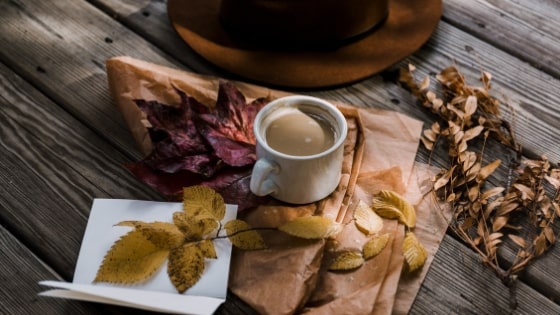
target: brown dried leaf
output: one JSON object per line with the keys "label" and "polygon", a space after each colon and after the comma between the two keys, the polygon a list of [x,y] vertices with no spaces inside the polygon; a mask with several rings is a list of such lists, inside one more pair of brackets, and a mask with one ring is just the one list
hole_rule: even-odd
{"label": "brown dried leaf", "polygon": [[229,238],[233,245],[241,249],[248,250],[252,250],[265,249],[266,245],[263,238],[256,230],[252,229],[250,225],[244,221],[240,220],[232,220],[225,223],[224,227],[226,230]]}
{"label": "brown dried leaf", "polygon": [[371,259],[372,258],[379,254],[386,246],[387,245],[390,238],[390,234],[389,233],[385,233],[370,240],[364,245],[363,250],[363,256],[365,260]]}
{"label": "brown dried leaf", "polygon": [[102,264],[97,272],[94,282],[106,282],[122,284],[131,284],[140,282],[145,280],[152,276],[160,267],[168,256],[169,250],[159,248],[146,238],[142,232],[137,230],[132,230],[115,242],[104,258]]}
{"label": "brown dried leaf", "polygon": [[464,135],[464,132],[462,131],[460,131],[454,134],[454,140],[455,144],[460,144],[463,139]]}
{"label": "brown dried leaf", "polygon": [[435,134],[440,134],[441,130],[440,124],[437,121],[432,124],[431,129]]}
{"label": "brown dried leaf", "polygon": [[383,220],[378,214],[373,211],[373,209],[364,202],[360,200],[357,207],[354,211],[353,215],[356,225],[360,231],[367,235],[378,234],[383,228]]}
{"label": "brown dried leaf", "polygon": [[478,161],[467,171],[466,176],[468,183],[476,178],[481,168],[481,163]]}
{"label": "brown dried leaf", "polygon": [[506,225],[508,221],[508,217],[506,216],[496,216],[498,217],[494,217],[492,228],[493,231],[498,231],[502,229]]}
{"label": "brown dried leaf", "polygon": [[495,196],[503,192],[506,189],[503,187],[495,187],[486,191],[480,196],[480,200],[484,201]]}
{"label": "brown dried leaf", "polygon": [[307,239],[319,239],[332,237],[337,234],[342,230],[342,225],[328,218],[320,216],[308,216],[306,217],[298,217],[280,226],[279,230],[296,237]]}
{"label": "brown dried leaf", "polygon": [[523,238],[517,235],[513,234],[508,234],[508,238],[509,238],[516,244],[520,247],[522,248],[526,248],[527,244],[526,240]]}
{"label": "brown dried leaf", "polygon": [[560,217],[560,205],[557,203],[553,203],[553,208],[554,206],[555,213],[557,217]]}
{"label": "brown dried leaf", "polygon": [[495,171],[501,163],[501,160],[496,160],[491,163],[482,167],[478,173],[477,177],[477,181],[480,182],[484,181],[487,177]]}
{"label": "brown dried leaf", "polygon": [[465,104],[465,116],[468,117],[472,116],[476,111],[478,106],[478,101],[476,96],[471,95],[469,96],[468,96],[466,101]]}
{"label": "brown dried leaf", "polygon": [[549,182],[556,190],[560,189],[560,178],[547,175],[544,176],[548,183]]}
{"label": "brown dried leaf", "polygon": [[424,137],[428,139],[429,141],[434,142],[437,140],[437,134],[431,129],[425,129],[423,132]]}
{"label": "brown dried leaf", "polygon": [[460,153],[464,152],[468,150],[468,145],[466,141],[462,140],[458,145],[457,150],[458,153]]}
{"label": "brown dried leaf", "polygon": [[471,151],[463,151],[459,156],[459,162],[461,162],[463,166],[463,171],[466,172],[475,164],[477,160],[477,154]]}
{"label": "brown dried leaf", "polygon": [[477,185],[473,185],[475,186],[470,187],[468,193],[469,199],[472,203],[473,202],[478,199],[480,190],[479,192],[480,187]]}
{"label": "brown dried leaf", "polygon": [[365,262],[364,258],[360,252],[354,251],[348,251],[342,252],[336,256],[334,260],[328,269],[331,271],[342,271],[355,269],[362,266]]}
{"label": "brown dried leaf", "polygon": [[530,200],[534,200],[535,196],[534,192],[531,188],[519,183],[516,183],[512,185],[520,192],[521,192],[521,200],[525,200],[529,199]]}
{"label": "brown dried leaf", "polygon": [[438,191],[440,188],[444,187],[448,183],[452,176],[455,168],[456,168],[455,164],[454,166],[442,175],[434,184],[434,191]]}
{"label": "brown dried leaf", "polygon": [[429,87],[430,83],[430,79],[427,75],[421,82],[419,87],[421,91],[425,90]]}
{"label": "brown dried leaf", "polygon": [[406,262],[408,266],[408,271],[412,272],[422,267],[427,259],[428,254],[424,246],[418,240],[413,232],[407,232],[403,242],[403,254]]}
{"label": "brown dried leaf", "polygon": [[451,104],[448,104],[447,107],[447,109],[455,113],[460,120],[463,120],[465,115],[465,114],[462,110],[457,108]]}
{"label": "brown dried leaf", "polygon": [[538,256],[542,255],[546,250],[547,248],[547,239],[545,234],[543,233],[542,233],[537,236],[537,237],[533,242],[533,243],[535,250],[535,255]]}
{"label": "brown dried leaf", "polygon": [[496,213],[497,216],[504,216],[515,210],[519,207],[519,203],[518,203],[514,200],[510,201],[505,201],[501,204]]}
{"label": "brown dried leaf", "polygon": [[553,229],[549,226],[548,225],[545,229],[544,227],[543,233],[550,244],[552,244],[554,243],[556,239]]}
{"label": "brown dried leaf", "polygon": [[183,193],[183,210],[191,216],[195,216],[201,212],[205,211],[213,215],[215,219],[219,221],[222,220],[225,215],[225,203],[223,197],[213,189],[206,186],[198,185],[184,188]]}
{"label": "brown dried leaf", "polygon": [[433,149],[434,143],[426,138],[427,137],[422,136],[421,139],[421,140],[423,144],[427,150],[432,151]]}
{"label": "brown dried leaf", "polygon": [[203,274],[205,267],[204,255],[199,247],[194,243],[186,243],[181,247],[172,251],[169,255],[168,267],[167,271],[171,281],[179,293],[183,293],[195,284],[196,284]]}
{"label": "brown dried leaf", "polygon": [[442,107],[444,103],[442,99],[437,98],[432,101],[433,108],[436,112],[437,111]]}
{"label": "brown dried leaf", "polygon": [[480,125],[478,125],[465,131],[465,133],[463,137],[463,140],[468,141],[475,138],[479,136],[480,134],[484,129],[484,127]]}

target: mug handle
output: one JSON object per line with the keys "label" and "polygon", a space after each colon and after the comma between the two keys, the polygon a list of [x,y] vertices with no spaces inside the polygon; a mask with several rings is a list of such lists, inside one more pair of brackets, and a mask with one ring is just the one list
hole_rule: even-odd
{"label": "mug handle", "polygon": [[276,192],[278,188],[277,186],[271,179],[267,178],[270,173],[274,173],[275,174],[279,173],[280,169],[279,165],[277,163],[263,159],[259,159],[255,164],[252,171],[251,179],[250,184],[250,188],[253,193],[258,196],[264,196]]}

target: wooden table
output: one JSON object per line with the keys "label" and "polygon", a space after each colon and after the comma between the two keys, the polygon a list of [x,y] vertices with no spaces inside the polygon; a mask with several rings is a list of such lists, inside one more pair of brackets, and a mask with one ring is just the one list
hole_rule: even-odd
{"label": "wooden table", "polygon": [[[227,76],[199,57],[175,34],[168,21],[165,1],[117,0],[78,0],[70,1],[0,0],[0,265],[0,314],[140,314],[137,310],[98,304],[38,297],[37,293],[45,289],[36,282],[47,279],[71,280],[93,198],[117,198],[162,200],[161,196],[137,181],[122,167],[123,163],[140,159],[141,155],[109,95],[104,64],[106,59],[120,55],[127,55],[155,63],[207,74]],[[354,104],[390,109],[405,113],[430,125],[435,118],[420,107],[412,96],[395,82],[392,75],[397,67],[412,63],[417,66],[419,75],[432,75],[453,63],[457,64],[468,78],[476,80],[483,69],[494,76],[494,93],[506,96],[515,112],[515,131],[528,156],[547,155],[552,162],[560,162],[560,21],[560,2],[552,0],[521,1],[517,0],[445,0],[443,18],[429,42],[417,52],[388,71],[349,86],[304,93]],[[514,290],[505,286],[472,250],[448,233],[445,237],[411,310],[411,314],[560,314],[560,247],[556,247],[521,274]],[[231,295],[217,314],[251,314],[251,309]],[[425,161],[428,153],[420,148],[417,161]],[[515,297],[517,308],[510,308]]]}

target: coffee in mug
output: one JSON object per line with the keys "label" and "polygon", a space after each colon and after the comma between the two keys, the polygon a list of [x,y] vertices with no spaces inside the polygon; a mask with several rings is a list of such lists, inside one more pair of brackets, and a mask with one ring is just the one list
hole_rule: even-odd
{"label": "coffee in mug", "polygon": [[326,197],[336,189],[340,180],[343,156],[343,146],[347,133],[346,120],[343,115],[334,105],[316,97],[295,95],[281,98],[271,102],[261,109],[255,118],[254,131],[257,143],[256,147],[257,161],[253,168],[250,186],[252,192],[258,196],[270,195],[279,200],[296,204],[303,204],[317,201]]}
{"label": "coffee in mug", "polygon": [[307,113],[296,107],[287,107],[276,111],[278,117],[271,121],[265,131],[267,144],[273,149],[286,154],[298,156],[304,156],[317,154],[322,152],[333,146],[335,138],[335,131],[326,120],[315,114]]}

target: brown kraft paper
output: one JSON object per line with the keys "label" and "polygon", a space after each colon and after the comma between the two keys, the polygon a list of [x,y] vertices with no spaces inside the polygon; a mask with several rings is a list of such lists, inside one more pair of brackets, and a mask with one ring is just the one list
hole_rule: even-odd
{"label": "brown kraft paper", "polygon": [[[428,198],[423,198],[422,180],[429,179],[430,169],[414,162],[422,128],[422,122],[395,112],[370,108],[366,109],[334,102],[348,119],[349,131],[345,146],[345,157],[339,186],[330,196],[318,202],[302,206],[288,206],[284,204],[266,204],[239,214],[254,227],[276,227],[298,216],[323,215],[343,224],[342,232],[331,239],[317,241],[301,240],[276,231],[262,233],[270,249],[258,251],[234,250],[231,263],[229,289],[260,313],[267,314],[406,314],[412,304],[447,227],[448,220]],[[180,102],[173,87],[179,88],[207,106],[214,107],[220,78],[204,76],[153,64],[128,57],[115,57],[107,61],[108,80],[111,93],[141,151],[145,154],[151,153],[152,145],[146,128],[147,124],[142,113],[132,100],[137,99],[153,100],[172,105]],[[414,232],[429,252],[428,260],[421,271],[410,275],[403,273],[402,242],[405,228],[394,220],[384,220],[384,231],[391,234],[390,243],[379,255],[367,261],[362,267],[350,272],[330,272],[325,269],[338,251],[349,249],[360,249],[367,238],[353,225],[352,214],[359,200],[370,203],[373,195],[384,188],[401,194],[415,206],[418,218],[417,226]],[[273,98],[284,96],[288,93],[239,82],[234,82],[248,100],[265,96]]]}

